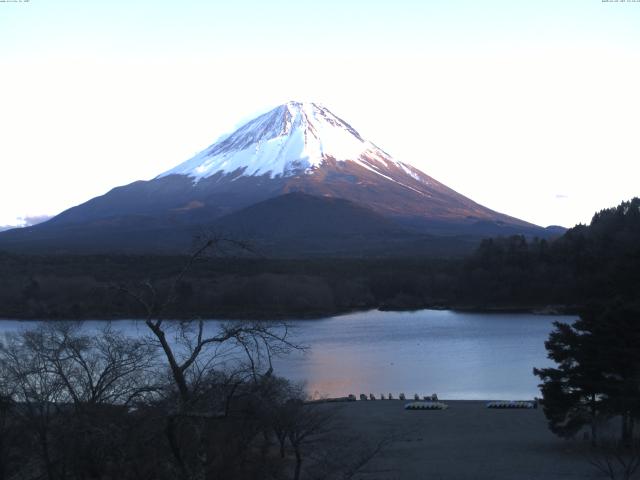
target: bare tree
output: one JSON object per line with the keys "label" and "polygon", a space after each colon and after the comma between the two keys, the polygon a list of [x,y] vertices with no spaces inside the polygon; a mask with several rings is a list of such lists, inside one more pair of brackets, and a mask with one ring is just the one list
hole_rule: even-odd
{"label": "bare tree", "polygon": [[295,387],[288,392],[293,396],[272,411],[271,417],[274,433],[278,441],[280,457],[286,458],[287,445],[291,447],[293,458],[292,476],[294,480],[305,478],[312,480],[345,480],[353,478],[360,473],[380,452],[394,441],[396,437],[392,435],[375,444],[371,444],[358,437],[345,435],[345,429],[341,427],[340,418],[344,412],[343,407],[333,403],[306,403],[302,401],[301,391]]}
{"label": "bare tree", "polygon": [[161,293],[149,279],[136,287],[120,285],[119,289],[132,298],[142,307],[145,315],[145,324],[162,351],[171,373],[174,384],[178,392],[180,401],[178,408],[179,413],[186,413],[194,389],[203,372],[215,366],[217,361],[228,358],[232,352],[241,352],[245,354],[243,363],[238,356],[234,357],[237,366],[240,361],[243,369],[250,371],[254,378],[261,374],[270,373],[272,369],[271,359],[275,355],[286,353],[293,348],[301,348],[289,341],[289,328],[285,323],[267,322],[225,322],[214,332],[205,332],[205,322],[201,319],[176,322],[167,322],[165,316],[168,309],[176,300],[179,286],[196,261],[212,250],[223,250],[229,245],[237,249],[250,249],[247,245],[239,241],[216,237],[210,237],[191,254],[181,271],[173,280],[167,292]]}
{"label": "bare tree", "polygon": [[44,324],[33,330],[23,332],[20,336],[21,345],[33,356],[37,355],[43,360],[44,371],[62,383],[66,396],[65,400],[81,408],[86,405],[105,404],[128,405],[142,395],[155,391],[157,387],[155,380],[155,349],[142,340],[128,337],[108,324],[98,331],[91,334],[82,331],[82,324],[74,322],[56,322]]}
{"label": "bare tree", "polygon": [[18,335],[8,337],[2,346],[0,353],[4,383],[13,383],[11,394],[14,401],[20,405],[18,412],[26,429],[33,433],[37,445],[37,449],[46,478],[50,480],[56,479],[55,470],[56,457],[52,451],[55,431],[53,425],[61,404],[66,400],[64,385],[60,378],[50,373],[50,367],[45,357],[38,352],[33,352],[26,348]]}
{"label": "bare tree", "polygon": [[597,447],[590,454],[589,461],[597,470],[611,480],[631,480],[639,477],[640,469],[640,440],[637,439],[629,443],[625,443],[613,440],[609,440],[601,441]]}
{"label": "bare tree", "polygon": [[113,463],[113,451],[117,442],[118,425],[132,403],[156,390],[153,365],[153,350],[138,340],[129,338],[107,326],[98,332],[84,333],[79,323],[44,323],[37,328],[7,336],[0,350],[0,371],[1,383],[7,399],[17,406],[12,409],[13,419],[17,418],[28,433],[36,440],[42,468],[47,478],[64,478],[69,468],[81,468],[80,463],[99,465],[98,459],[104,459],[107,449]]}
{"label": "bare tree", "polygon": [[287,411],[288,423],[286,430],[286,434],[293,451],[295,457],[294,480],[299,480],[301,477],[302,465],[304,460],[303,455],[306,447],[319,441],[324,433],[325,435],[331,427],[331,421],[335,412],[322,405],[306,405],[300,401],[293,400],[284,405]]}
{"label": "bare tree", "polygon": [[[376,453],[349,451],[350,457],[337,462],[333,448],[337,443],[330,435],[335,406],[306,405],[304,388],[274,375],[272,359],[299,347],[291,342],[287,324],[271,322],[237,322],[209,323],[202,320],[173,321],[165,316],[185,273],[206,249],[197,250],[167,290],[150,283],[120,288],[145,308],[144,337],[131,338],[109,325],[97,331],[86,331],[82,324],[65,322],[43,324],[36,329],[9,336],[0,347],[0,480],[4,474],[5,431],[4,426],[5,413],[22,428],[19,440],[21,462],[13,461],[19,471],[8,478],[120,478],[194,479],[222,478],[282,478],[287,471],[295,478],[349,478]],[[278,445],[280,457],[272,450]],[[205,248],[215,248],[215,241]]]}
{"label": "bare tree", "polygon": [[18,426],[14,419],[16,411],[16,404],[13,398],[12,392],[14,385],[7,381],[7,376],[2,374],[2,366],[0,363],[0,468],[0,480],[4,480],[11,477],[11,469],[16,460],[18,449],[16,444],[18,440]]}
{"label": "bare tree", "polygon": [[[211,442],[206,439],[210,436],[211,421],[224,418],[228,415],[230,398],[237,393],[236,388],[227,389],[235,383],[236,387],[248,381],[257,386],[263,378],[271,377],[273,371],[272,358],[298,347],[289,340],[289,329],[286,324],[273,322],[224,322],[211,331],[202,319],[186,321],[171,321],[166,318],[169,307],[177,300],[179,286],[196,261],[210,251],[220,251],[230,246],[236,249],[248,249],[242,242],[216,237],[209,237],[188,259],[181,271],[173,280],[167,290],[163,292],[149,280],[137,286],[120,285],[119,289],[135,301],[143,309],[145,324],[150,334],[150,339],[161,351],[170,373],[171,383],[176,394],[175,408],[167,417],[166,435],[180,474],[183,478],[204,478],[207,467],[212,461]],[[222,384],[212,381],[211,372],[224,371],[231,383]],[[219,392],[211,392],[212,385],[227,393],[224,407],[218,402],[209,401],[214,397],[220,397]],[[181,441],[185,436],[189,438],[189,442]]]}
{"label": "bare tree", "polygon": [[387,437],[374,444],[368,444],[359,437],[352,437],[341,435],[337,438],[334,434],[333,438],[323,440],[326,447],[314,452],[314,461],[312,472],[307,477],[312,480],[349,480],[362,473],[372,460],[378,456],[384,449],[395,441],[395,436]]}

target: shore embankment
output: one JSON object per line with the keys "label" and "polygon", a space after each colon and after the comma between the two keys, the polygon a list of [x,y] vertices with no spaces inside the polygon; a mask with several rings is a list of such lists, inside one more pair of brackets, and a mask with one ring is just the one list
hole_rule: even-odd
{"label": "shore embankment", "polygon": [[564,441],[549,432],[542,409],[488,409],[485,401],[441,400],[449,406],[446,410],[409,411],[404,409],[405,402],[397,400],[358,401],[326,405],[336,411],[336,426],[347,436],[353,437],[355,442],[366,442],[370,444],[385,444],[380,452],[366,464],[357,478],[361,480],[387,479],[406,480],[429,478],[444,480],[565,480],[597,478],[595,470],[589,463],[589,442],[581,439]]}

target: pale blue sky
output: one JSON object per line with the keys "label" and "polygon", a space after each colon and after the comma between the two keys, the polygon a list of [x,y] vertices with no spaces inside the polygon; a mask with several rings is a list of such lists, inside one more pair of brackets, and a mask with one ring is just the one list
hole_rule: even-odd
{"label": "pale blue sky", "polygon": [[3,56],[42,58],[51,56],[94,55],[132,58],[165,58],[169,56],[225,56],[260,53],[264,54],[363,55],[376,57],[382,53],[414,55],[429,50],[482,47],[487,44],[518,43],[578,44],[607,42],[613,45],[627,44],[629,48],[638,47],[640,6],[632,4],[616,4],[590,0],[451,0],[431,1],[426,0],[362,1],[327,0],[322,2],[299,0],[246,1],[238,0],[226,2],[208,1],[115,0],[106,2],[79,0],[32,1],[26,4],[6,4],[0,12],[1,51]]}
{"label": "pale blue sky", "polygon": [[314,1],[122,1],[31,0],[27,3],[0,3],[0,225],[17,223],[22,216],[56,213],[124,183],[152,177],[186,159],[243,118],[290,99],[319,100],[379,146],[477,201],[495,209],[542,225],[586,222],[594,211],[639,194],[640,68],[640,3],[607,3],[600,0]]}

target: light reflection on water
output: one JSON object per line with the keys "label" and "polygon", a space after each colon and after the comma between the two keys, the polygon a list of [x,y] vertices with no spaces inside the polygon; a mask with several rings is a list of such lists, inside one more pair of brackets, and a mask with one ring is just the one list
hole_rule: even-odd
{"label": "light reflection on water", "polygon": [[313,348],[306,354],[296,354],[277,363],[275,368],[280,374],[296,380],[307,380],[308,391],[333,396],[366,393],[398,395],[401,391],[411,397],[415,392],[421,395],[437,393],[440,398],[472,399],[515,398],[531,398],[539,395],[537,378],[532,375],[533,367],[550,365],[544,345],[554,321],[572,322],[574,317],[567,316],[544,316],[528,314],[490,314],[424,310],[415,312],[366,312],[309,322],[299,322],[297,336]]}
{"label": "light reflection on water", "polygon": [[[308,392],[331,396],[366,393],[398,395],[402,391],[408,396],[437,393],[440,398],[471,399],[523,399],[538,396],[538,379],[532,375],[532,368],[549,365],[544,345],[554,321],[572,322],[575,316],[544,316],[528,314],[504,314],[464,313],[449,311],[422,310],[414,312],[386,312],[372,311],[314,320],[291,321],[293,340],[310,347],[306,353],[297,352],[274,361],[275,373],[297,381],[306,381]],[[134,336],[147,333],[143,324],[133,321],[119,321],[112,324]],[[31,327],[36,322],[0,321],[0,333]],[[84,328],[98,328],[105,322],[87,321]],[[207,324],[207,330],[213,330],[220,322],[211,319]]]}

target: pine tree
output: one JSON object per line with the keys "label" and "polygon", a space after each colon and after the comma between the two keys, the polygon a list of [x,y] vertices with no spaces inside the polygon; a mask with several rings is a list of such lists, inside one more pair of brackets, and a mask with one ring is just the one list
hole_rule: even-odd
{"label": "pine tree", "polygon": [[621,440],[626,445],[631,444],[634,423],[640,418],[640,312],[629,305],[621,304],[616,304],[602,311],[583,316],[582,322],[586,328],[592,331],[601,346],[600,368],[606,381],[604,388],[606,395],[606,409],[610,415],[620,416],[621,422]]}
{"label": "pine tree", "polygon": [[545,344],[548,351],[548,357],[558,364],[556,368],[534,369],[534,373],[542,379],[541,389],[544,399],[544,411],[552,431],[560,436],[571,437],[587,424],[591,427],[592,441],[596,442],[598,421],[615,416],[621,417],[621,439],[628,444],[633,437],[633,425],[640,417],[640,313],[628,304],[615,304],[607,307],[598,306],[585,309],[579,320],[571,325],[556,322],[554,330]]}
{"label": "pine tree", "polygon": [[556,322],[554,330],[545,344],[548,351],[548,357],[558,364],[557,368],[534,369],[534,374],[540,377],[543,382],[540,386],[543,394],[543,408],[551,431],[562,437],[571,437],[588,424],[591,428],[591,436],[594,443],[597,437],[597,424],[605,411],[605,388],[606,380],[601,373],[598,360],[599,354],[597,343],[589,332],[582,331],[578,321],[572,325]]}

